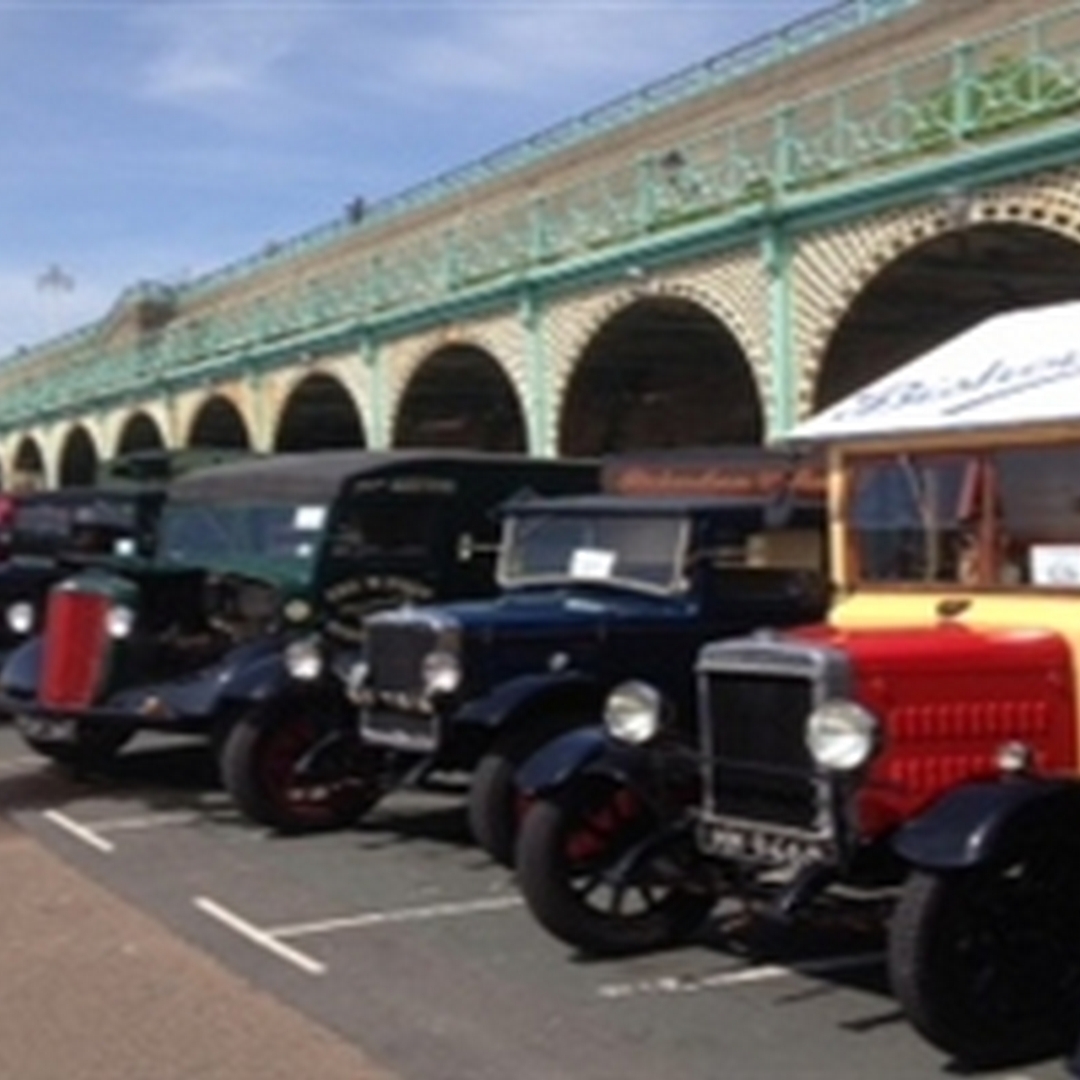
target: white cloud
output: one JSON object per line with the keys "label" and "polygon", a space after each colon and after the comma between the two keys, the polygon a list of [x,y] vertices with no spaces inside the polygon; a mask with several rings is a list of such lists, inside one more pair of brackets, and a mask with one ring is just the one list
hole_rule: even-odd
{"label": "white cloud", "polygon": [[135,27],[148,42],[139,85],[142,93],[150,99],[175,104],[200,107],[229,101],[235,104],[280,98],[284,85],[282,74],[289,61],[309,47],[311,31],[323,21],[318,7],[291,6],[178,4],[159,9],[139,10],[133,17]]}

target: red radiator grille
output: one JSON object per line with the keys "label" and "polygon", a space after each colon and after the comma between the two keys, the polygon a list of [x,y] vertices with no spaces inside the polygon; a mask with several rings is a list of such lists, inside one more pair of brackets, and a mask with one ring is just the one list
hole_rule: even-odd
{"label": "red radiator grille", "polygon": [[109,605],[108,597],[98,594],[58,590],[51,595],[48,602],[40,698],[43,704],[56,708],[83,707],[91,704],[99,687],[107,650],[106,617]]}

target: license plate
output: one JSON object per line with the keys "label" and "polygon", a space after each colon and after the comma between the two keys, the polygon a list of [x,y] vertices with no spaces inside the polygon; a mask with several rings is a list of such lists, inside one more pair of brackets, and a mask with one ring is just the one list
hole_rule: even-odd
{"label": "license plate", "polygon": [[830,856],[829,845],[821,839],[762,828],[713,822],[702,824],[698,840],[711,854],[739,863],[776,867],[795,867],[827,860]]}
{"label": "license plate", "polygon": [[74,742],[76,737],[76,726],[75,721],[68,719],[55,719],[31,717],[20,717],[18,721],[19,730],[27,737],[43,742]]}

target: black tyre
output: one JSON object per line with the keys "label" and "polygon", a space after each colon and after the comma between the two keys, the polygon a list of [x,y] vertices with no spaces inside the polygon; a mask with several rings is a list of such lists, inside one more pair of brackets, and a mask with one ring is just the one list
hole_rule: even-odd
{"label": "black tyre", "polygon": [[1043,841],[1008,862],[948,873],[914,872],[905,885],[893,917],[889,945],[889,966],[893,989],[912,1024],[928,1040],[967,1067],[998,1067],[1063,1052],[1074,1044],[1080,1020],[1080,851],[1073,845]]}
{"label": "black tyre", "polygon": [[134,730],[113,724],[103,725],[86,720],[76,722],[74,739],[66,741],[57,741],[37,738],[22,731],[22,737],[27,746],[40,755],[66,768],[79,771],[105,768],[110,764],[119,752],[134,737]]}
{"label": "black tyre", "polygon": [[254,710],[231,725],[218,761],[224,786],[242,812],[252,820],[285,833],[324,831],[352,824],[378,800],[382,792],[375,754],[344,737],[334,751],[341,758],[317,778],[297,775],[297,767],[327,733],[327,724],[305,710],[304,702],[288,707],[275,707],[264,717]]}
{"label": "black tyre", "polygon": [[515,781],[517,770],[543,745],[567,731],[587,722],[583,719],[559,723],[533,726],[528,730],[511,731],[496,739],[474,769],[470,784],[467,809],[469,826],[474,840],[495,862],[508,867],[513,865],[518,832],[527,807]]}
{"label": "black tyre", "polygon": [[[705,920],[718,897],[671,869],[679,863],[676,853],[665,847],[636,862],[634,870],[614,881],[613,871],[617,864],[626,864],[628,854],[655,835],[660,824],[653,812],[634,792],[606,776],[584,775],[531,805],[522,824],[515,852],[518,883],[533,915],[551,933],[568,944],[591,954],[618,955],[653,950],[672,945],[687,937]],[[651,873],[663,862],[666,873]]]}

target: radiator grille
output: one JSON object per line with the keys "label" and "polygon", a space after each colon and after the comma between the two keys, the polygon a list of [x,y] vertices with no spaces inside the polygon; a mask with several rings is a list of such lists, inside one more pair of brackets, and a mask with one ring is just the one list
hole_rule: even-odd
{"label": "radiator grille", "polygon": [[817,811],[813,765],[805,744],[806,719],[814,704],[813,683],[808,678],[765,673],[712,671],[707,676],[704,721],[707,725],[706,744],[709,753],[707,806],[714,813],[756,822],[812,829]]}
{"label": "radiator grille", "polygon": [[106,628],[106,620],[109,604],[108,598],[100,594],[78,592],[61,589],[50,594],[47,608],[40,696],[42,703],[53,708],[84,708],[93,702],[102,685],[109,640]]}
{"label": "radiator grille", "polygon": [[388,620],[368,627],[365,644],[369,667],[370,686],[378,693],[398,692],[412,694],[418,693],[423,688],[422,661],[436,646],[436,631],[431,625],[419,622],[404,622]]}

